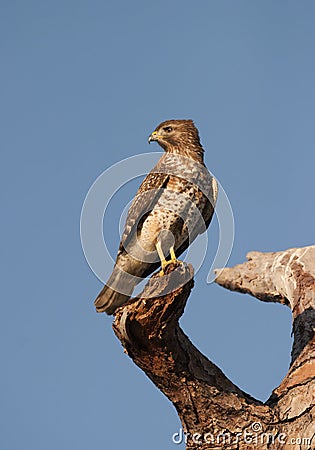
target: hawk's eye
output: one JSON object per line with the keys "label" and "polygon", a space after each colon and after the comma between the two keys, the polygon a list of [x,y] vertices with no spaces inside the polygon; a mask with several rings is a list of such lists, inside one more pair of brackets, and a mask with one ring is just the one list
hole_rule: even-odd
{"label": "hawk's eye", "polygon": [[169,133],[174,129],[170,126],[166,126],[168,127],[164,127],[163,130],[168,133]]}

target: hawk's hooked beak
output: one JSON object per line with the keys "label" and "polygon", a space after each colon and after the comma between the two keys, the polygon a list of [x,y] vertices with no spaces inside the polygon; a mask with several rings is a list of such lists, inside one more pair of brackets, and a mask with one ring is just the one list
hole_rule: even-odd
{"label": "hawk's hooked beak", "polygon": [[149,136],[148,141],[149,145],[152,141],[156,141],[158,140],[160,136],[157,133],[157,131],[153,131],[155,132],[151,132],[153,133]]}

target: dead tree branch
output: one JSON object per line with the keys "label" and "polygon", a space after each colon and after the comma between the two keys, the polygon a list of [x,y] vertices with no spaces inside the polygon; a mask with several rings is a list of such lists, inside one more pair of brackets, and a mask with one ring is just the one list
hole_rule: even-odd
{"label": "dead tree branch", "polygon": [[[310,448],[315,429],[312,419],[315,415],[314,402],[315,364],[314,319],[315,285],[315,246],[302,249],[295,249],[277,253],[265,253],[252,252],[248,255],[249,261],[233,268],[222,270],[216,281],[228,289],[249,293],[264,301],[276,301],[290,306],[293,312],[295,341],[292,354],[293,362],[287,376],[265,404],[249,396],[231,382],[220,369],[199,352],[180,328],[178,321],[182,314],[193,286],[193,267],[184,264],[167,266],[168,277],[152,276],[139,298],[133,299],[117,311],[113,327],[126,352],[157,386],[172,402],[177,410],[187,437],[187,449],[213,449],[217,448],[236,449],[285,449]],[[310,439],[306,446],[295,446],[287,440],[296,437]],[[251,433],[256,438],[256,442],[249,442]],[[254,431],[253,424],[260,424],[261,428]]]}

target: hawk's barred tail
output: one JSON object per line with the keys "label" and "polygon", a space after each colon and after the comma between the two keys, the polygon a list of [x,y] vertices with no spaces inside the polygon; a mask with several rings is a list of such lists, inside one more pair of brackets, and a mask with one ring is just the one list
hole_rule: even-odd
{"label": "hawk's barred tail", "polygon": [[[115,267],[112,274],[109,279],[107,283],[99,294],[94,303],[97,312],[105,312],[109,315],[114,314],[115,310],[122,305],[127,302],[132,294],[134,287],[130,282],[130,275],[126,277],[128,279],[124,280],[124,273]],[[122,291],[129,294],[123,294],[113,289],[114,286],[119,286]]]}
{"label": "hawk's barred tail", "polygon": [[109,315],[113,315],[117,308],[125,303],[129,300],[130,296],[125,295],[113,290],[113,289],[105,285],[103,289],[97,298],[94,303],[96,307],[96,311],[100,313],[105,311]]}

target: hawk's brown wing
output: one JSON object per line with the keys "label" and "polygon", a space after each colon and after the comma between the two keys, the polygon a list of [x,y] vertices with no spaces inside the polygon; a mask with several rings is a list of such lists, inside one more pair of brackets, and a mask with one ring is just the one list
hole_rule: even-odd
{"label": "hawk's brown wing", "polygon": [[151,211],[163,192],[163,190],[166,186],[169,179],[169,175],[165,173],[150,172],[140,186],[128,212],[124,230],[121,240],[120,246],[118,251],[118,255],[126,248],[132,237],[137,230],[139,224],[150,210]]}
{"label": "hawk's brown wing", "polygon": [[203,199],[204,204],[202,210],[200,210],[203,217],[203,221],[200,221],[194,226],[192,231],[190,232],[189,239],[186,239],[176,251],[176,255],[181,255],[189,246],[195,239],[199,234],[203,234],[208,227],[211,221],[213,215],[218,193],[218,185],[216,179],[211,175],[211,176],[206,193],[204,193],[198,189],[198,193],[195,194],[195,200],[200,195]]}

